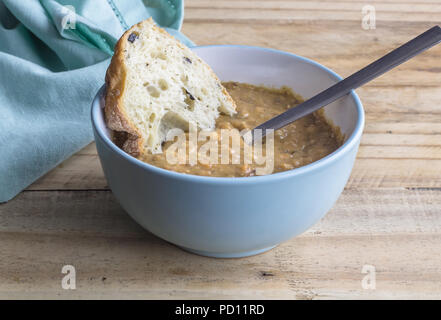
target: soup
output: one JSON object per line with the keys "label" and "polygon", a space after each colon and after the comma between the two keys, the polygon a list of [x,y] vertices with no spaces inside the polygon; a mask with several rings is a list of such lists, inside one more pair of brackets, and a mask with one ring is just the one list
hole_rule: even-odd
{"label": "soup", "polygon": [[[298,120],[285,127],[275,131],[273,140],[274,154],[271,173],[286,171],[309,164],[322,158],[333,152],[343,144],[343,137],[339,129],[332,126],[323,116],[323,112],[319,111]],[[214,137],[220,142],[221,130],[234,129],[238,132],[247,129],[251,129],[290,108],[295,107],[304,100],[289,88],[283,87],[278,89],[235,82],[225,82],[223,84],[237,105],[237,112],[234,116],[220,115],[216,122],[216,129],[213,133]],[[231,160],[235,157],[243,160],[235,163],[222,164],[221,149],[218,150],[218,160],[207,163],[206,159],[199,159],[195,162],[183,161],[179,163],[171,163],[167,157],[168,148],[175,148],[176,140],[163,143],[163,154],[146,154],[140,160],[161,168],[188,174],[219,177],[242,177],[253,176],[257,174],[262,165],[257,163],[245,163],[244,158],[246,152],[244,140],[240,140],[240,151],[235,153],[230,150]],[[185,135],[187,156],[196,154],[207,141],[202,140],[196,142],[193,149],[189,143],[190,135],[187,131]],[[262,148],[265,152],[265,144],[269,143],[264,140]]]}

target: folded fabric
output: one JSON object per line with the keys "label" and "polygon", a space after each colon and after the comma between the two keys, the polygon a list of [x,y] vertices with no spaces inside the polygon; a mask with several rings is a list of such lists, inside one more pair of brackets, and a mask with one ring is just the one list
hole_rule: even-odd
{"label": "folded fabric", "polygon": [[98,89],[104,82],[105,72],[117,40],[130,26],[151,16],[157,23],[190,47],[193,43],[180,33],[183,17],[183,1],[179,0],[30,0],[23,1],[11,0],[0,0],[0,202],[6,202],[41,176],[93,140],[89,114],[91,102]]}

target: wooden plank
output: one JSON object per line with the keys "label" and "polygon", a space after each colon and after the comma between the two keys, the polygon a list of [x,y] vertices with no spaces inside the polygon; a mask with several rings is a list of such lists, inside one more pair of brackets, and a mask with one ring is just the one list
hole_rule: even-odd
{"label": "wooden plank", "polygon": [[[58,233],[68,236],[77,236],[82,234],[97,237],[119,237],[141,238],[145,237],[145,232],[132,221],[119,205],[110,191],[91,191],[26,191],[20,194],[15,200],[0,205],[0,233],[18,233],[51,234]],[[346,189],[331,212],[317,225],[305,234],[312,234],[319,231],[322,236],[336,236],[344,234],[361,235],[379,235],[401,233],[441,233],[441,217],[440,213],[441,197],[441,188],[380,188],[363,190],[351,189]]]}
{"label": "wooden plank", "polygon": [[[389,189],[385,190],[346,190],[336,205],[326,217],[306,233],[281,245],[270,252],[253,257],[231,260],[204,258],[187,253],[142,230],[119,207],[110,192],[24,192],[14,201],[0,206],[0,298],[109,298],[113,297],[140,298],[291,298],[311,299],[332,298],[440,298],[441,274],[439,268],[441,261],[441,217],[438,212],[441,205],[441,190],[419,190]],[[75,265],[77,273],[77,290],[65,291],[61,289],[61,267],[66,264]],[[361,288],[362,268],[365,264],[374,265],[377,271],[377,290],[365,290]]]}
{"label": "wooden plank", "polygon": [[[190,10],[194,7],[199,7],[203,4],[211,5],[211,8],[234,6],[239,6],[235,3],[239,3],[251,8],[254,7],[258,8],[287,6],[295,6],[296,4],[303,5],[311,5],[305,0],[188,0],[184,3],[186,4],[186,9]],[[382,5],[397,5],[396,9],[400,6],[407,7],[396,11],[400,11],[405,10],[415,5],[441,5],[437,0],[371,0],[370,3]],[[314,0],[310,3],[319,3],[325,6],[335,4],[344,6],[346,9],[358,3],[365,4],[365,0]]]}
{"label": "wooden plank", "polygon": [[[349,188],[398,187],[441,187],[441,159],[434,158],[439,154],[440,146],[436,136],[425,139],[426,136],[418,136],[419,141],[407,140],[409,144],[419,143],[423,146],[405,146],[407,137],[400,135],[396,138],[388,138],[389,134],[380,135],[380,140],[376,134],[372,139],[368,133],[363,140],[369,143],[365,146],[361,146],[352,174],[347,186]],[[44,176],[31,185],[27,190],[95,190],[108,189],[107,183],[103,174],[97,154],[88,154],[96,147],[92,143],[87,149],[73,156],[61,165]],[[424,146],[423,140],[429,143],[437,143],[433,146]],[[437,154],[431,152],[436,149]],[[389,145],[389,143],[398,145]]]}
{"label": "wooden plank", "polygon": [[383,112],[371,113],[366,114],[366,120],[364,133],[372,133],[415,134],[440,135],[441,131],[441,116],[435,113],[431,114],[425,113],[389,113],[386,111]]}
{"label": "wooden plank", "polygon": [[[257,10],[251,10],[248,8],[219,8],[215,10],[211,8],[193,8],[186,13],[186,20],[192,22],[200,22],[213,21],[226,23],[245,22],[255,22],[259,21],[276,22],[292,21],[296,20],[309,21],[312,19],[334,21],[355,21],[360,22],[363,16],[361,11],[362,5],[359,5],[359,10],[354,11],[342,9],[321,10],[319,11],[312,8],[302,8],[290,10],[271,9]],[[407,12],[377,11],[376,14],[377,23],[395,21],[430,22],[439,23],[439,14],[438,9],[434,12],[414,12],[410,14]]]}
{"label": "wooden plank", "polygon": [[[196,9],[209,9],[214,12],[220,9],[243,9],[260,10],[264,11],[269,10],[287,10],[300,11],[304,10],[327,11],[351,11],[357,13],[361,13],[361,9],[368,4],[366,2],[350,1],[334,1],[330,2],[324,1],[251,1],[236,0],[224,1],[200,0],[192,0],[187,3],[186,8],[190,11]],[[388,3],[378,2],[374,4],[375,10],[379,12],[408,13],[417,13],[441,12],[441,3],[431,2],[422,3],[415,1],[410,5],[404,1]]]}
{"label": "wooden plank", "polygon": [[396,134],[388,133],[384,134],[380,133],[367,133],[362,136],[361,144],[364,146],[376,146],[380,145],[395,146],[441,146],[441,139],[440,135],[430,134]]}
{"label": "wooden plank", "polygon": [[[406,4],[411,6],[423,3],[426,4],[439,4],[437,0],[370,0],[369,3],[378,3],[382,4],[386,3],[397,4]],[[321,0],[315,2],[326,3],[330,2],[332,3],[336,2],[341,3],[348,3],[349,5],[352,3],[364,3],[367,1],[363,0]],[[191,7],[191,6],[200,1],[209,1],[225,3],[235,1],[237,0],[187,0],[185,3],[187,8]],[[289,2],[305,2],[305,0],[270,0],[270,2],[279,3],[291,1]],[[262,2],[266,2],[269,0],[241,0],[239,1],[255,3],[257,5]]]}
{"label": "wooden plank", "polygon": [[396,187],[419,188],[441,188],[441,160],[409,159],[378,159],[373,158],[369,159],[357,159],[354,166],[351,176],[345,188],[365,189],[363,188],[392,188]]}
{"label": "wooden plank", "polygon": [[441,146],[400,146],[388,145],[374,146],[371,145],[367,146],[361,146],[357,155],[359,159],[366,158],[383,159],[387,158],[398,159],[428,159],[441,160]]}
{"label": "wooden plank", "polygon": [[[441,122],[441,108],[435,107],[441,104],[441,87],[419,86],[407,86],[397,87],[392,84],[386,87],[370,85],[365,86],[356,90],[360,98],[367,113],[375,113],[380,115],[386,113],[395,115],[395,113],[429,114],[437,116],[431,122],[436,119]],[[395,77],[400,77],[402,73],[397,73]],[[439,78],[434,73],[432,77]],[[439,71],[441,75],[441,67]],[[419,121],[414,119],[414,122]]]}

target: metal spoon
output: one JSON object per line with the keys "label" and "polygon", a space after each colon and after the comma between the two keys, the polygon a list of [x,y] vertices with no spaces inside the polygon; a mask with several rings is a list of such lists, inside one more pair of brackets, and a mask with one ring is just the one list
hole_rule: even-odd
{"label": "metal spoon", "polygon": [[[262,138],[266,133],[266,129],[279,129],[333,102],[353,90],[378,77],[388,71],[401,64],[422,52],[441,42],[441,27],[435,26],[377,60],[362,69],[302,103],[273,118],[258,126],[253,131],[253,141]],[[257,129],[264,129],[260,130],[254,131]]]}

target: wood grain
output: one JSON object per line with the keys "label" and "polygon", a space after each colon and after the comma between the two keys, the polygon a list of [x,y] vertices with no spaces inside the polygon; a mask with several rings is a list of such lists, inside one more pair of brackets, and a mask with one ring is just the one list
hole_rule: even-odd
{"label": "wood grain", "polygon": [[[37,181],[15,199],[0,207],[0,298],[279,298],[283,299],[400,298],[441,299],[441,95],[441,46],[437,46],[357,90],[366,110],[366,125],[354,169],[344,192],[328,215],[304,234],[283,244],[267,253],[253,257],[229,260],[204,258],[187,253],[141,229],[120,207],[109,190],[94,147],[92,143]],[[272,0],[187,0],[183,32],[198,44],[241,44],[275,48],[311,58],[345,77],[441,21],[441,0],[302,1]],[[61,289],[61,266],[72,263],[77,269],[77,290],[67,291]],[[374,290],[361,289],[362,266],[366,264],[376,266],[378,287]],[[361,8],[367,4],[374,5],[377,13],[376,30],[364,30],[361,26]]]}
{"label": "wood grain", "polygon": [[[441,217],[439,210],[441,203],[441,190],[384,189],[380,190],[347,190],[326,217],[304,234],[283,244],[267,253],[243,259],[212,259],[189,254],[143,230],[126,215],[108,191],[53,192],[41,191],[23,192],[17,200],[1,206],[0,225],[0,298],[31,298],[40,297],[76,298],[80,297],[121,298],[295,298],[310,299],[333,298],[440,298],[441,274],[439,268],[441,261]],[[65,264],[73,264],[77,271],[77,289],[73,291],[61,290],[61,267]],[[377,290],[366,290],[361,288],[362,268],[365,264],[374,265],[377,271]]]}
{"label": "wood grain", "polygon": [[[189,1],[188,7],[193,10],[189,10],[186,16],[187,21],[207,21],[205,20],[228,22],[256,20],[262,21],[305,20],[311,20],[311,16],[319,20],[338,21],[342,20],[349,21],[360,21],[361,17],[361,9],[368,3],[355,1],[351,2],[347,1],[343,2],[337,1],[328,2],[320,1],[235,1],[218,1],[214,2],[205,0]],[[375,3],[375,9],[377,13],[377,20],[382,21],[422,21],[426,22],[430,21],[439,22],[439,13],[441,13],[441,5],[436,3],[419,3],[414,1],[411,6],[407,3],[385,3],[379,2]]]}
{"label": "wood grain", "polygon": [[[436,187],[441,188],[441,148],[439,135],[420,135],[414,140],[408,135],[396,135],[385,133],[387,134],[365,134],[360,147],[357,160],[346,188],[407,187]],[[94,144],[92,144],[73,156],[56,169],[50,172],[30,186],[27,190],[96,190],[109,189],[101,168]]]}

